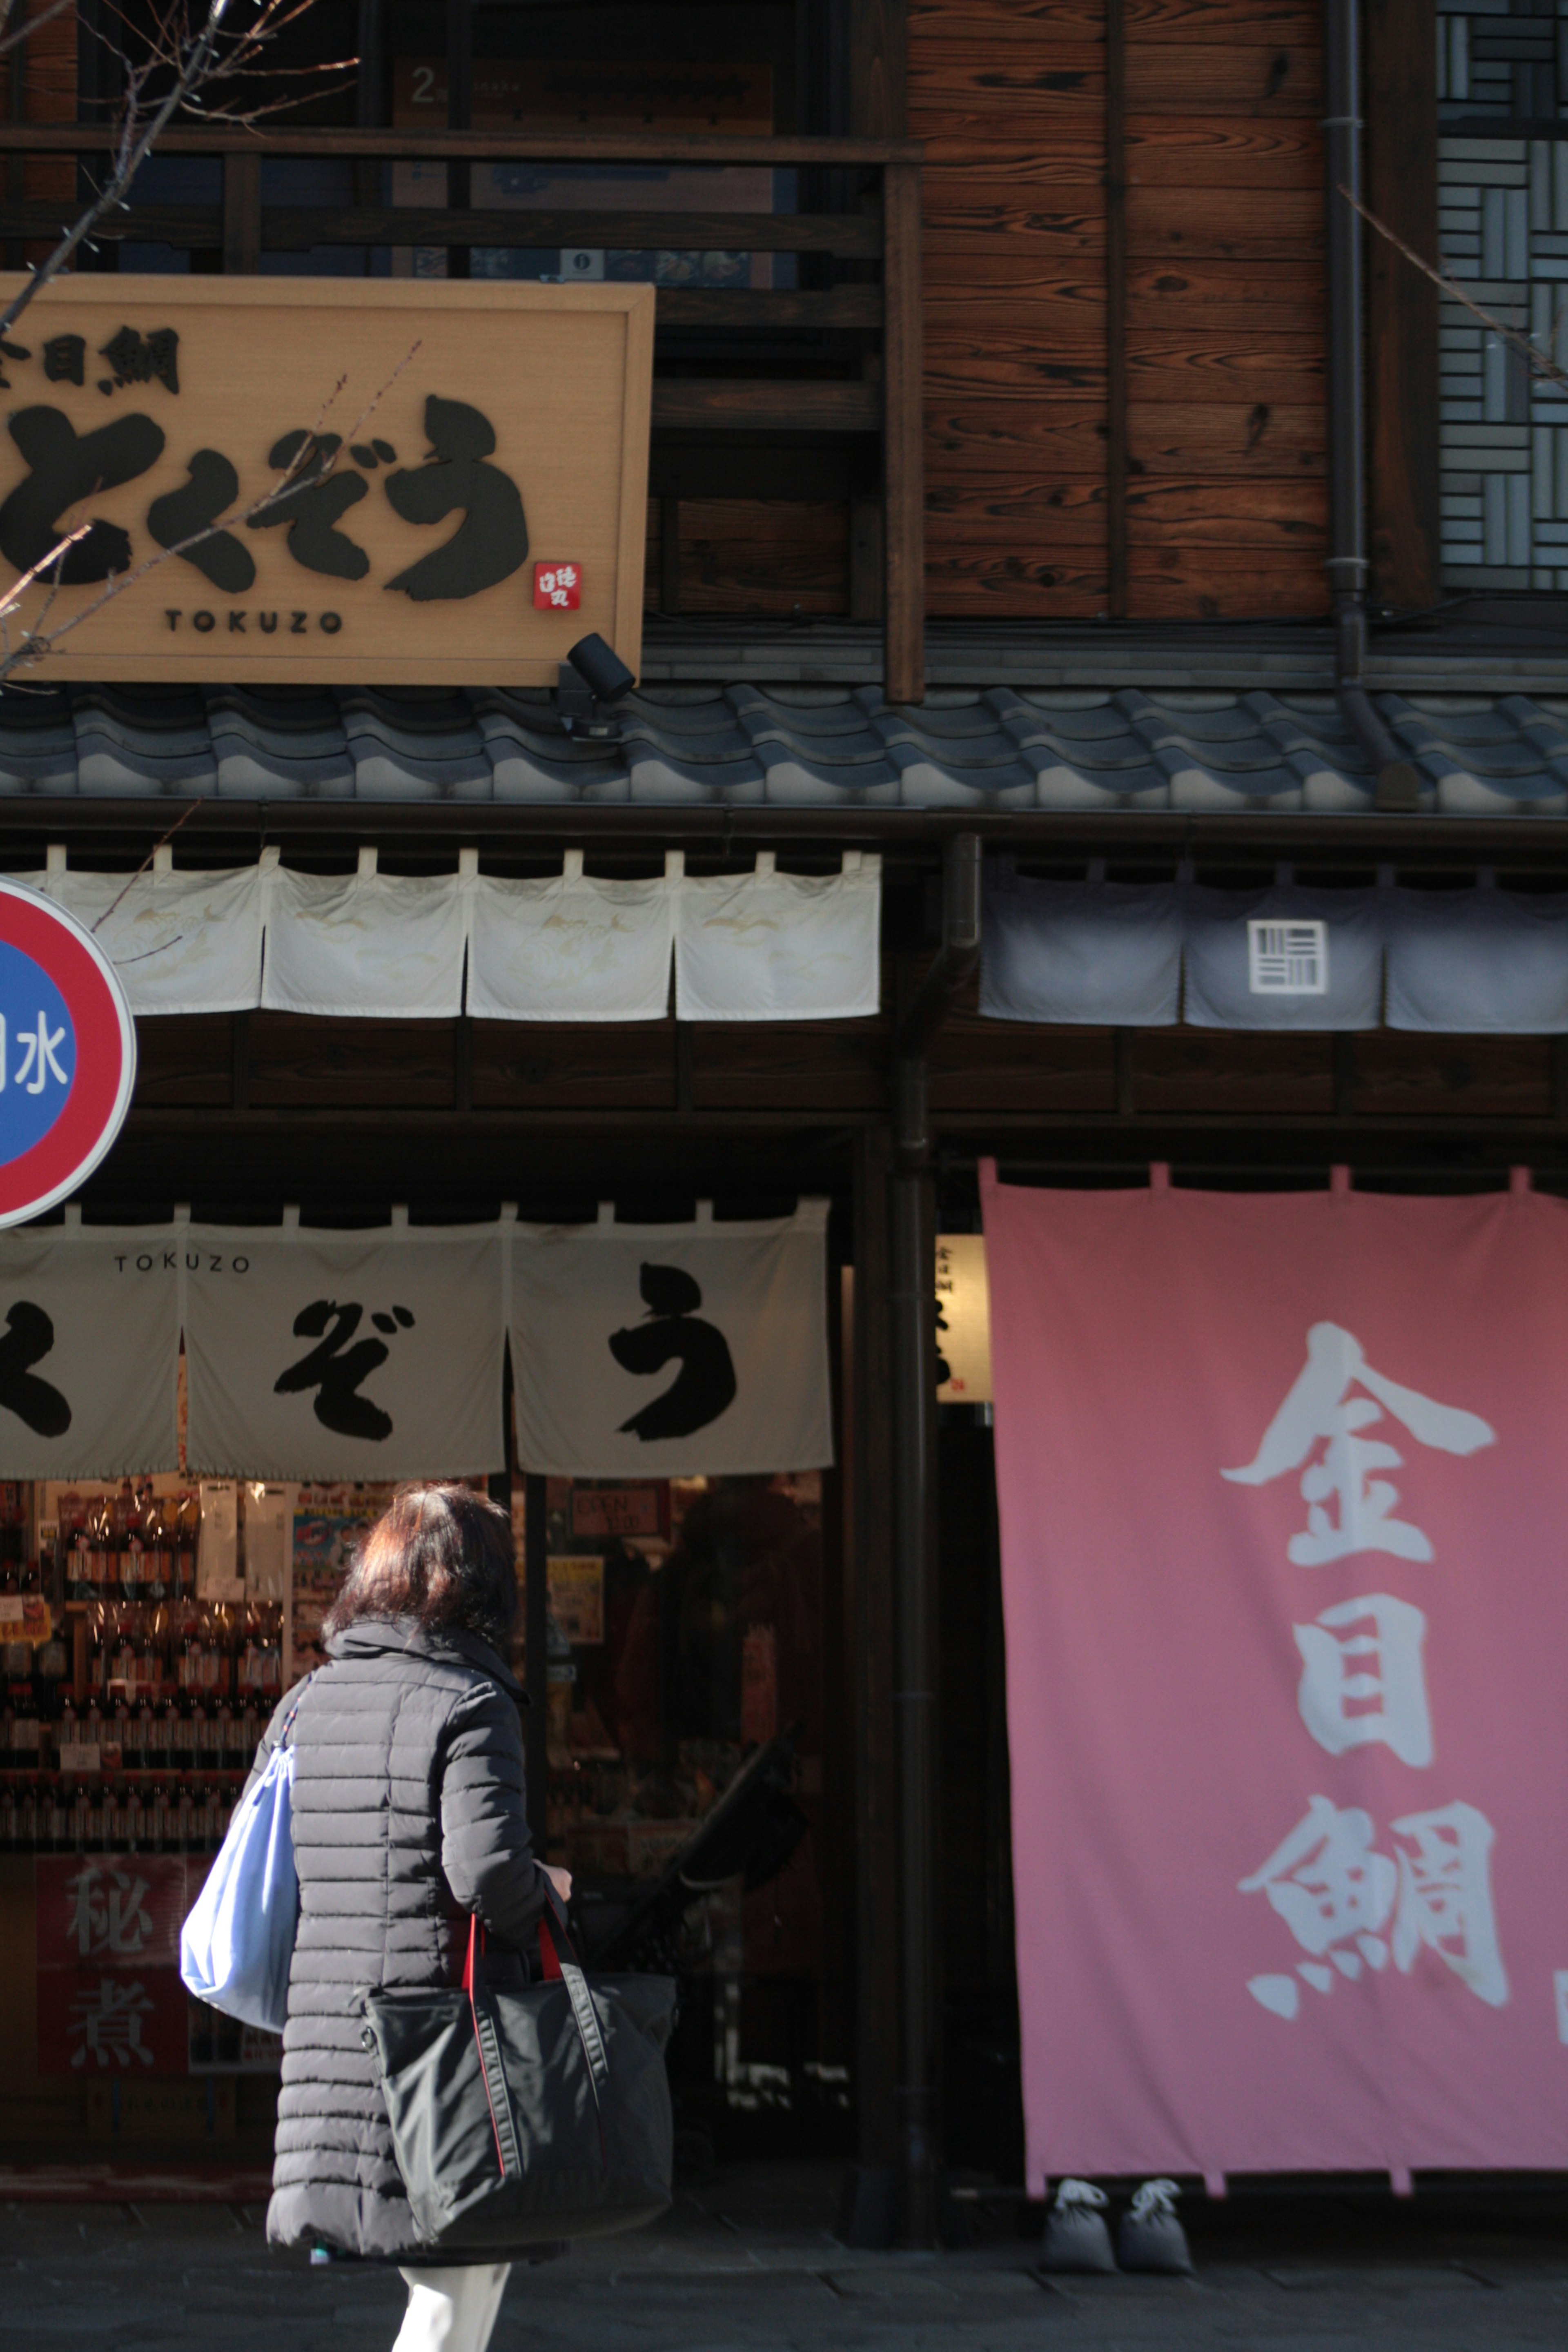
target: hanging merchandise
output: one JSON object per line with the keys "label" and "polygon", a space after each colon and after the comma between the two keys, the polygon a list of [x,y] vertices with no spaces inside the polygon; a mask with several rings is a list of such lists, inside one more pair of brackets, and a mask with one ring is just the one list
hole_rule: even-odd
{"label": "hanging merchandise", "polygon": [[788,1220],[718,1223],[708,1211],[690,1225],[618,1224],[607,1210],[595,1227],[516,1227],[512,1243],[510,1343],[520,1464],[527,1471],[565,1475],[673,1475],[763,1473],[826,1466],[833,1461],[826,1305],[826,1201],[803,1201]]}
{"label": "hanging merchandise", "polygon": [[179,1347],[179,1236],[170,1228],[121,1229],[88,1226],[70,1217],[63,1227],[17,1228],[0,1236],[0,1476],[63,1479],[117,1477],[177,1466],[176,1389]]}
{"label": "hanging merchandise", "polygon": [[83,923],[115,968],[133,1013],[140,1016],[231,1013],[255,1008],[261,1000],[263,866],[206,873],[173,870],[171,850],[159,850],[150,874],[81,872],[56,863],[47,872],[21,877]]}
{"label": "hanging merchandise", "polygon": [[405,1224],[354,1234],[301,1230],[296,1223],[274,1229],[189,1228],[185,1320],[191,1468],[204,1475],[315,1480],[482,1475],[505,1466],[501,1413],[505,1265],[500,1226],[410,1229]]}
{"label": "hanging merchandise", "polygon": [[455,1019],[461,1011],[468,895],[477,873],[477,852],[463,852],[461,872],[434,878],[380,875],[375,849],[365,848],[354,876],[316,876],[277,866],[267,877],[267,944],[262,1003],[268,1009],[345,1018],[412,1017]]}
{"label": "hanging merchandise", "polygon": [[846,1018],[876,1015],[879,1006],[880,857],[846,851],[838,876],[815,877],[778,873],[773,853],[760,853],[753,874],[687,880],[679,888],[675,903],[677,1013],[683,1020],[699,1022]]}
{"label": "hanging merchandise", "polygon": [[1476,1197],[1211,1192],[1169,1187],[1078,1192],[1004,1185],[981,1171],[991,1299],[1028,2186],[1038,2196],[1047,2176],[1563,2168],[1568,2154],[1561,2072],[1568,2032],[1568,1890],[1553,1861],[1568,1842],[1568,1609],[1559,1559],[1568,1504],[1567,1204],[1532,1192]]}
{"label": "hanging merchandise", "polygon": [[679,853],[670,855],[665,877],[612,881],[585,876],[582,851],[567,851],[562,875],[541,880],[478,879],[471,908],[467,1008],[473,1016],[536,1022],[657,1020],[668,1012],[675,878],[679,876]]}

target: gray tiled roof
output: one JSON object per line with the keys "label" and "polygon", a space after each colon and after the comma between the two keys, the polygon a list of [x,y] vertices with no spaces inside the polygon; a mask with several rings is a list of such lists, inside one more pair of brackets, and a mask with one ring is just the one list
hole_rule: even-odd
{"label": "gray tiled roof", "polygon": [[[546,696],[501,692],[67,688],[0,693],[0,795],[124,797],[212,795],[229,800],[486,803],[653,807],[716,803],[754,807],[991,808],[1011,811],[1353,812],[1372,807],[1372,779],[1330,692],[1147,689],[1137,686],[942,688],[919,709],[889,708],[875,687],[773,685],[647,687],[628,700],[619,751],[574,747],[557,729]],[[1424,779],[1424,807],[1445,815],[1568,814],[1568,695],[1403,693],[1376,697],[1388,726]]]}

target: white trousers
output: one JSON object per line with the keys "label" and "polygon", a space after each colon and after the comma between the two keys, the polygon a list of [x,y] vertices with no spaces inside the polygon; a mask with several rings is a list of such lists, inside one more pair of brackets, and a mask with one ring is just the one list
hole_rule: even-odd
{"label": "white trousers", "polygon": [[408,2268],[400,2271],[409,2288],[408,2306],[393,2352],[485,2352],[501,2305],[510,2264],[465,2265],[422,2270]]}

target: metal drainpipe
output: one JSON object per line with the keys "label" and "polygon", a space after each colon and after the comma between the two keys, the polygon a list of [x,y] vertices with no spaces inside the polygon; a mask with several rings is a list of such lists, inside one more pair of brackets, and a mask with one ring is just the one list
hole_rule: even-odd
{"label": "metal drainpipe", "polygon": [[1381,811],[1415,810],[1419,805],[1420,780],[1415,767],[1404,757],[1365,688],[1367,557],[1365,541],[1363,222],[1342,191],[1362,198],[1361,33],[1359,0],[1325,0],[1325,132],[1330,480],[1330,553],[1326,563],[1332,601],[1337,702],[1376,779],[1375,805]]}
{"label": "metal drainpipe", "polygon": [[900,1784],[900,2078],[899,2085],[901,2237],[907,2247],[931,2247],[937,2242],[939,1991],[936,1948],[936,1580],[932,1542],[931,1472],[934,1409],[934,1238],[931,1185],[926,1055],[930,1042],[979,960],[981,931],[981,845],[977,835],[964,834],[950,842],[945,860],[942,944],[896,1035],[894,1074],[895,1161],[891,1181],[889,1307],[891,1327],[894,1570],[897,1607],[895,1703]]}

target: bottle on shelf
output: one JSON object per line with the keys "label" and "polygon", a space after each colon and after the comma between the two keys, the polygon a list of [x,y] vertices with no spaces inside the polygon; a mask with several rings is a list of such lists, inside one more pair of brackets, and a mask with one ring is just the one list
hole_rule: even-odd
{"label": "bottle on shelf", "polygon": [[147,1760],[145,1769],[155,1772],[165,1772],[172,1769],[174,1723],[178,1713],[178,1701],[166,1691],[161,1691],[149,1703],[149,1720],[143,1729],[143,1751]]}
{"label": "bottle on shelf", "polygon": [[87,1561],[86,1591],[80,1596],[89,1601],[108,1601],[116,1597],[118,1589],[118,1556],[114,1507],[110,1497],[100,1494],[88,1507],[84,1526]]}
{"label": "bottle on shelf", "polygon": [[29,1643],[17,1641],[0,1645],[0,1670],[4,1678],[4,1719],[0,1723],[0,1767],[16,1772],[39,1769],[40,1726],[33,1675],[33,1650]]}
{"label": "bottle on shelf", "polygon": [[163,1503],[154,1494],[150,1481],[144,1484],[140,1500],[139,1530],[142,1549],[144,1598],[154,1603],[161,1603],[168,1598],[173,1569],[172,1544]]}
{"label": "bottle on shelf", "polygon": [[180,1495],[175,1510],[174,1530],[175,1592],[180,1601],[194,1601],[196,1594],[196,1559],[200,1521],[199,1496],[192,1489]]}

